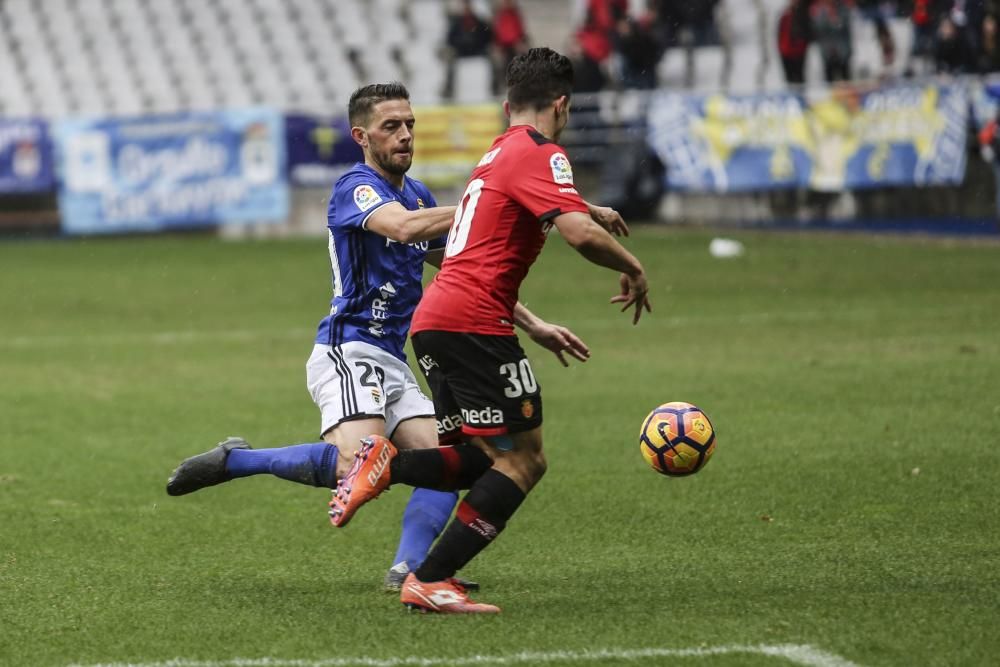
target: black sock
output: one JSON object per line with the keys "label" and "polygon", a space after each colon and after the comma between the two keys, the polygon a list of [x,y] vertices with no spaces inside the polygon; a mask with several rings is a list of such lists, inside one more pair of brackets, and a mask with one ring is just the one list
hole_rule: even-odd
{"label": "black sock", "polygon": [[425,582],[440,581],[453,576],[475,556],[493,541],[522,502],[526,495],[514,481],[496,470],[490,469],[479,478],[459,504],[455,517],[441,535],[433,549],[414,573],[418,580]]}
{"label": "black sock", "polygon": [[459,445],[417,450],[400,450],[390,464],[390,478],[393,484],[401,483],[416,487],[447,491],[470,488],[483,473],[491,468],[492,462],[488,455],[475,446],[463,444]]}

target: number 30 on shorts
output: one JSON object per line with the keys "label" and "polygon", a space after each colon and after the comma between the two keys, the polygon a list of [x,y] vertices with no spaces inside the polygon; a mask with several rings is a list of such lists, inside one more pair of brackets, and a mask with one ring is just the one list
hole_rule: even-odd
{"label": "number 30 on shorts", "polygon": [[516,398],[526,394],[533,394],[537,391],[538,387],[537,383],[534,377],[527,358],[523,358],[516,364],[512,362],[501,365],[499,369],[500,374],[506,378],[509,386],[504,388],[504,393],[507,398]]}

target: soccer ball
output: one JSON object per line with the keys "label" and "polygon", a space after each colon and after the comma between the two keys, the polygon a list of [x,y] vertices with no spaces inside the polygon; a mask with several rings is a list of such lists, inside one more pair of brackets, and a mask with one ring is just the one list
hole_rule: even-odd
{"label": "soccer ball", "polygon": [[657,407],[644,419],[640,434],[640,450],[647,463],[659,473],[670,476],[684,476],[693,474],[705,466],[715,451],[716,438],[714,429],[706,414],[694,405],[683,402],[670,402]]}

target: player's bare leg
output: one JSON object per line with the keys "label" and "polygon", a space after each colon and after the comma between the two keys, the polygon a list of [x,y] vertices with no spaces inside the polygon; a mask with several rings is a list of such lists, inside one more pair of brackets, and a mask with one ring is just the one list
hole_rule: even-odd
{"label": "player's bare leg", "polygon": [[488,453],[493,460],[493,469],[505,475],[515,482],[524,493],[528,493],[543,477],[547,469],[547,462],[543,452],[541,426],[528,431],[504,437],[504,441],[497,439],[474,438],[471,442]]}
{"label": "player's bare leg", "polygon": [[379,417],[344,421],[323,434],[323,440],[338,447],[339,453],[336,469],[336,480],[342,479],[353,465],[356,452],[361,449],[363,439],[372,434],[385,436],[385,420]]}

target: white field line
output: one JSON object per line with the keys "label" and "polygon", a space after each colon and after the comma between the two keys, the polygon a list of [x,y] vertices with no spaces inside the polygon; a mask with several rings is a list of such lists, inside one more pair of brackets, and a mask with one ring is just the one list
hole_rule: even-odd
{"label": "white field line", "polygon": [[161,662],[143,663],[101,663],[90,665],[74,664],[69,667],[460,667],[526,665],[537,665],[556,662],[591,663],[612,660],[639,661],[655,658],[698,658],[736,654],[752,654],[773,657],[804,667],[861,667],[856,663],[808,645],[781,644],[777,645],[737,645],[681,649],[661,648],[536,652],[522,652],[504,655],[479,655],[457,658],[423,658],[415,657],[393,658],[339,658],[321,659],[239,658],[211,661],[176,659]]}

